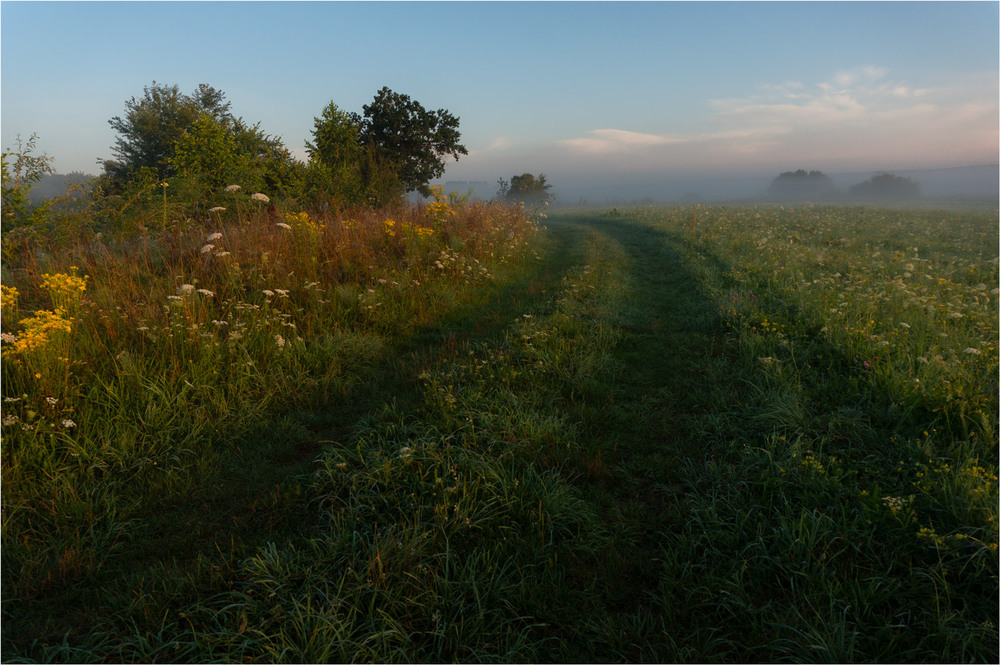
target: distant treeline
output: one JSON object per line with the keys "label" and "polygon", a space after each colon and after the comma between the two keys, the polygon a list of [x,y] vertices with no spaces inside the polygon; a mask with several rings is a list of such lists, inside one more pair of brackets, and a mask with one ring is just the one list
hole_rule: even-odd
{"label": "distant treeline", "polygon": [[66,174],[55,173],[42,175],[28,192],[28,200],[35,205],[67,195],[78,197],[83,195],[87,189],[87,184],[94,180],[96,176],[79,172],[73,172]]}
{"label": "distant treeline", "polygon": [[851,186],[846,194],[837,188],[830,177],[818,170],[808,171],[801,169],[782,173],[773,180],[766,194],[768,198],[778,200],[834,200],[847,198],[857,200],[909,200],[921,198],[921,185],[910,178],[887,173],[876,175],[861,183]]}

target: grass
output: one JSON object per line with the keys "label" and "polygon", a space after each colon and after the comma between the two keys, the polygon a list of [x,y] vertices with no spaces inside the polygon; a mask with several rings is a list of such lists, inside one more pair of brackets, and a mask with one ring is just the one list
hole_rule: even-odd
{"label": "grass", "polygon": [[[995,212],[852,208],[698,207],[568,212],[548,218],[542,230],[515,209],[454,203],[402,210],[339,219],[287,213],[282,228],[260,211],[222,225],[53,248],[21,247],[6,261],[4,302],[4,333],[35,311],[63,312],[73,330],[53,332],[39,353],[5,351],[3,443],[3,656],[5,661],[830,661],[995,661],[997,657],[997,220]],[[88,278],[84,291],[72,291],[72,266]]]}

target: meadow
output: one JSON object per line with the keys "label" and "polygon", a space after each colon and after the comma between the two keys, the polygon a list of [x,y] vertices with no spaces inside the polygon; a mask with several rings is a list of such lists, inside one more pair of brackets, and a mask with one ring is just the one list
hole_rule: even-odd
{"label": "meadow", "polygon": [[653,661],[996,662],[998,658],[998,211],[811,206],[684,206],[532,213],[519,206],[472,202],[437,190],[427,204],[339,213],[269,207],[242,191],[220,192],[218,205],[196,222],[130,232],[5,239],[3,270],[2,582],[4,662]]}

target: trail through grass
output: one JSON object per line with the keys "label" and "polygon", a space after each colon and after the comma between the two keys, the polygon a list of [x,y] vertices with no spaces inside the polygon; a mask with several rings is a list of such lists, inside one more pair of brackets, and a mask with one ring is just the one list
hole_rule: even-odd
{"label": "trail through grass", "polygon": [[[532,260],[450,308],[437,321],[387,341],[379,352],[347,369],[345,386],[220,440],[224,463],[177,484],[120,530],[130,545],[88,578],[4,601],[4,659],[148,661],[750,661],[996,660],[996,423],[924,396],[912,402],[856,358],[875,366],[882,356],[862,355],[826,328],[808,299],[771,286],[772,267],[762,263],[750,292],[739,260],[719,246],[728,210],[681,211],[563,214],[550,219]],[[760,309],[733,312],[734,292]]]}

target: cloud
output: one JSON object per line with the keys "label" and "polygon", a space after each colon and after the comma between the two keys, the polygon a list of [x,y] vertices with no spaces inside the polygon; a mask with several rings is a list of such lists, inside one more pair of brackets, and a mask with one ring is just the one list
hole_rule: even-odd
{"label": "cloud", "polygon": [[561,141],[563,145],[575,151],[593,155],[598,154],[619,154],[649,147],[667,145],[681,141],[678,138],[654,134],[649,134],[617,129],[598,129],[588,132],[589,136]]}
{"label": "cloud", "polygon": [[[826,79],[810,85],[797,81],[760,85],[748,96],[707,100],[710,111],[697,132],[666,134],[653,134],[617,129],[596,129],[558,143],[567,154],[567,168],[597,168],[599,164],[619,170],[714,168],[725,166],[767,168],[777,164],[810,168],[899,168],[895,165],[983,163],[995,160],[998,149],[998,89],[995,73],[969,74],[952,78],[930,87],[915,87],[907,82],[892,80],[886,67],[868,65],[834,72]],[[573,156],[588,158],[574,163]]]}
{"label": "cloud", "polygon": [[512,144],[509,138],[503,137],[496,137],[485,149],[486,151],[503,150],[508,149]]}

